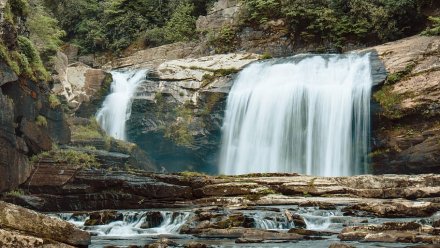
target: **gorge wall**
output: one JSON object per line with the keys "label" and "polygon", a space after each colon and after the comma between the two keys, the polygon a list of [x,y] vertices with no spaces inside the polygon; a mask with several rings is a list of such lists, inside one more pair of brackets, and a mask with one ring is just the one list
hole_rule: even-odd
{"label": "gorge wall", "polygon": [[31,79],[23,73],[18,74],[15,70],[17,65],[7,58],[18,51],[18,37],[26,34],[26,26],[24,26],[24,17],[15,14],[13,21],[5,19],[7,14],[5,10],[8,6],[8,1],[0,1],[0,45],[2,49],[2,56],[0,62],[0,164],[0,191],[14,188],[25,181],[31,173],[32,167],[28,157],[35,154],[52,149],[52,145],[55,141],[62,144],[70,141],[70,130],[64,118],[64,114],[60,106],[50,101],[50,92],[49,85],[42,80]]}

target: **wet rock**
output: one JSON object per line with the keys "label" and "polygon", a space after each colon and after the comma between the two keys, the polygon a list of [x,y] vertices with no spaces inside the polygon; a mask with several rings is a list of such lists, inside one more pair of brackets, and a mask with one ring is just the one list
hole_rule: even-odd
{"label": "wet rock", "polygon": [[155,243],[144,246],[146,248],[159,248],[174,247],[179,245],[174,241],[167,238],[162,237],[156,242]]}
{"label": "wet rock", "polygon": [[306,228],[307,226],[303,217],[297,214],[293,214],[288,210],[286,209],[284,213],[286,217],[289,222],[293,222],[295,226],[295,227],[302,228]]}
{"label": "wet rock", "polygon": [[431,227],[412,222],[406,223],[389,222],[382,225],[373,225],[344,228],[338,236],[338,238],[344,241],[353,241],[376,242],[390,242],[413,243],[427,243],[436,244],[440,242],[440,238],[437,233],[437,230]]}
{"label": "wet rock", "polygon": [[[375,216],[382,217],[394,218],[403,217],[429,217],[434,213],[438,211],[439,207],[437,204],[429,202],[412,202],[402,201],[394,200],[396,201],[382,202],[375,202],[360,204],[358,204],[342,209],[349,214],[348,215],[352,214],[356,215],[360,212],[364,212],[369,213]],[[362,213],[359,214],[362,215]]]}
{"label": "wet rock", "polygon": [[187,244],[183,246],[186,248],[205,248],[209,247],[208,245],[201,243],[193,241],[192,241]]}
{"label": "wet rock", "polygon": [[262,239],[257,239],[259,238],[254,239],[244,238],[239,238],[235,240],[235,243],[261,243],[265,241]]}
{"label": "wet rock", "polygon": [[116,211],[98,211],[100,212],[96,212],[90,213],[89,217],[83,225],[88,226],[105,225],[115,221],[119,221],[123,220],[123,214]]}
{"label": "wet rock", "polygon": [[302,203],[297,206],[302,207],[318,207],[319,209],[326,210],[334,210],[336,209],[336,205],[331,203],[324,202],[308,201],[303,203]]}
{"label": "wet rock", "polygon": [[329,248],[355,248],[355,246],[350,245],[342,243],[334,243],[330,245]]}
{"label": "wet rock", "polygon": [[160,226],[163,221],[164,220],[162,215],[160,212],[156,211],[157,212],[147,212],[146,215],[145,220],[140,227],[141,228],[147,229],[148,228],[152,228]]}
{"label": "wet rock", "polygon": [[435,221],[434,221],[432,225],[434,227],[440,228],[440,219]]}
{"label": "wet rock", "polygon": [[[0,227],[9,230],[14,230],[22,234],[33,236],[38,238],[31,238],[30,242],[34,242],[34,244],[48,240],[52,240],[58,242],[74,246],[86,246],[90,244],[90,234],[84,231],[77,229],[73,224],[40,214],[30,210],[21,207],[6,203],[0,201]],[[17,242],[28,242],[23,240]],[[21,236],[16,239],[20,240]],[[16,247],[20,246],[18,243]],[[32,245],[29,244],[28,247]]]}
{"label": "wet rock", "polygon": [[317,231],[304,229],[298,228],[291,228],[293,229],[289,229],[288,233],[295,233],[300,235],[309,236],[330,236],[336,234],[332,232],[321,231]]}

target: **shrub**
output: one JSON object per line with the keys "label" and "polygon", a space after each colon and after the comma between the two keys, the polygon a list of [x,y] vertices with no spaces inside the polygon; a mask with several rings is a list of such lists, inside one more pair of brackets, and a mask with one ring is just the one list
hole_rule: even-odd
{"label": "shrub", "polygon": [[32,157],[31,160],[32,162],[37,163],[43,159],[50,158],[54,160],[54,162],[64,164],[64,163],[69,166],[79,166],[83,168],[99,168],[101,164],[97,161],[95,156],[84,152],[70,149],[55,149],[50,151],[41,153]]}
{"label": "shrub", "polygon": [[216,31],[208,33],[208,44],[214,47],[216,53],[225,53],[233,51],[235,47],[236,39],[237,39],[236,34],[238,30],[236,28],[228,26],[223,26],[218,32]]}
{"label": "shrub", "polygon": [[40,115],[39,114],[36,118],[35,122],[38,126],[43,127],[47,127],[48,123],[46,118],[44,116]]}
{"label": "shrub", "polygon": [[29,76],[34,80],[41,80],[46,81],[50,78],[49,74],[43,64],[38,51],[36,49],[31,41],[27,38],[23,36],[19,36],[18,39],[18,43],[20,52],[25,56],[28,62],[30,68],[32,72],[32,75],[27,75]]}
{"label": "shrub", "polygon": [[61,103],[57,96],[54,94],[50,94],[48,98],[49,106],[53,109],[59,106],[60,104],[61,106]]}
{"label": "shrub", "polygon": [[431,23],[430,27],[429,27],[422,32],[422,35],[431,36],[440,35],[440,16],[436,17],[431,16],[428,18]]}

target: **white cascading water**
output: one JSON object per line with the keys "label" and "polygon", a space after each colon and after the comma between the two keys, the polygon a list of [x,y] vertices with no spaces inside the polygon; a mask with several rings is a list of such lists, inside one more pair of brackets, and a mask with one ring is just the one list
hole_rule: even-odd
{"label": "white cascading water", "polygon": [[96,117],[97,120],[102,129],[111,137],[122,140],[126,140],[126,131],[125,133],[126,121],[130,118],[131,112],[132,98],[135,93],[137,88],[145,79],[147,70],[140,70],[136,71],[125,71],[127,72],[115,71],[111,72],[114,81],[111,84],[111,92],[105,99],[103,103],[102,108],[98,110]]}
{"label": "white cascading water", "polygon": [[365,173],[367,168],[368,141],[370,116],[370,99],[372,83],[369,55],[348,54],[350,55],[301,55],[293,57],[286,61],[268,61],[251,64],[240,73],[235,81],[228,98],[224,122],[220,163],[220,174],[240,174],[262,172],[294,172],[322,176],[345,176]]}

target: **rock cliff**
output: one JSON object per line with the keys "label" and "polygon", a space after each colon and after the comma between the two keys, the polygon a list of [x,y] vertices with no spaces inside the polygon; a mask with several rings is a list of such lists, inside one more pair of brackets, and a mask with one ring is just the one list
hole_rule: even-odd
{"label": "rock cliff", "polygon": [[436,36],[431,37],[416,36],[374,47],[389,73],[387,80],[383,85],[377,88],[373,96],[378,106],[373,112],[372,153],[373,173],[407,173],[440,172],[440,149],[439,142],[440,138],[439,113],[440,100],[439,96],[440,84],[440,37]]}

